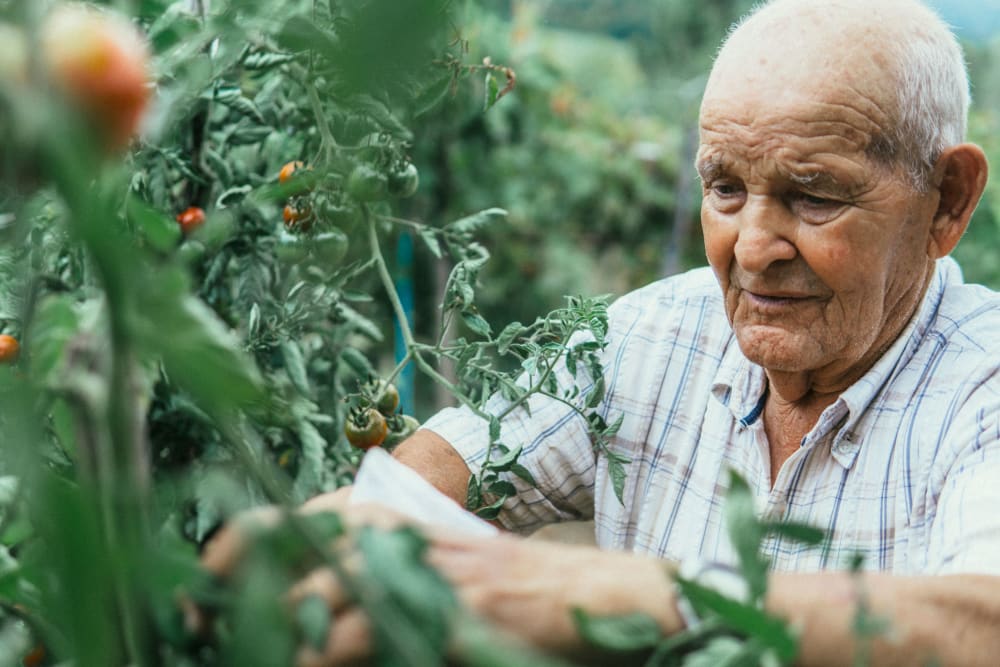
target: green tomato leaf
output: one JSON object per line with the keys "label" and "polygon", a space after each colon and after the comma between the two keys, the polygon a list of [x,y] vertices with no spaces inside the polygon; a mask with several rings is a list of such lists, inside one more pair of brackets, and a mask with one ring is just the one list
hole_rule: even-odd
{"label": "green tomato leaf", "polygon": [[468,311],[462,311],[461,316],[466,325],[475,333],[483,337],[488,338],[491,332],[491,328],[489,324],[483,317],[476,313]]}
{"label": "green tomato leaf", "polygon": [[719,617],[726,625],[744,635],[759,641],[761,645],[772,648],[784,662],[790,661],[798,654],[798,642],[783,620],[770,616],[752,604],[745,604],[731,599],[712,589],[678,576],[676,582],[680,590],[702,618],[711,615]]}
{"label": "green tomato leaf", "polygon": [[67,343],[78,334],[80,326],[79,320],[70,298],[62,296],[52,296],[43,300],[33,318],[30,335],[32,370],[38,377],[47,378],[54,373],[62,361]]}
{"label": "green tomato leaf", "polygon": [[579,607],[572,610],[573,621],[579,634],[591,644],[604,649],[621,652],[653,648],[664,636],[655,618],[643,613],[635,613],[616,616],[592,616]]}
{"label": "green tomato leaf", "polygon": [[305,396],[311,395],[311,389],[307,374],[304,358],[301,349],[296,341],[288,339],[281,343],[282,356],[284,361],[286,371],[293,384],[299,392]]}
{"label": "green tomato leaf", "polygon": [[181,230],[178,223],[164,215],[135,196],[131,194],[126,198],[126,212],[129,222],[135,225],[152,247],[161,252],[167,252],[176,248],[180,240]]}
{"label": "green tomato leaf", "polygon": [[413,103],[414,109],[414,117],[418,117],[426,113],[435,107],[447,94],[451,88],[454,77],[450,71],[431,83],[418,93],[416,98]]}
{"label": "green tomato leaf", "polygon": [[499,97],[499,85],[492,71],[488,70],[485,77],[485,89],[484,112],[489,110],[497,101]]}
{"label": "green tomato leaf", "polygon": [[497,339],[497,350],[499,354],[503,355],[507,353],[511,345],[525,328],[520,322],[515,321],[507,325],[501,332]]}
{"label": "green tomato leaf", "polygon": [[419,231],[420,238],[437,259],[441,259],[443,256],[441,247],[437,237],[437,233],[434,229],[426,227],[422,227]]}
{"label": "green tomato leaf", "polygon": [[509,470],[518,477],[534,487],[538,486],[530,471],[524,466],[518,463],[512,463]]}
{"label": "green tomato leaf", "polygon": [[504,472],[509,471],[516,462],[522,451],[522,447],[519,446],[514,449],[506,452],[499,458],[486,465],[487,469],[498,472]]}
{"label": "green tomato leaf", "polygon": [[498,443],[501,435],[501,424],[499,420],[495,415],[491,415],[489,421],[489,437],[491,443]]}
{"label": "green tomato leaf", "polygon": [[321,596],[313,594],[305,597],[298,605],[295,613],[298,626],[306,643],[317,651],[322,652],[326,645],[332,617],[328,604]]}
{"label": "green tomato leaf", "polygon": [[478,479],[475,475],[471,475],[467,487],[467,494],[465,506],[469,511],[474,511],[482,504],[482,497]]}
{"label": "green tomato leaf", "polygon": [[506,499],[505,497],[501,497],[492,503],[483,507],[482,507],[475,511],[476,516],[488,521],[496,519],[498,516]]}
{"label": "green tomato leaf", "polygon": [[504,480],[500,480],[493,483],[486,489],[487,493],[503,497],[511,497],[517,494],[516,489],[512,483]]}
{"label": "green tomato leaf", "polygon": [[741,572],[748,584],[752,602],[757,602],[762,600],[766,588],[768,565],[759,553],[765,533],[764,528],[756,515],[752,491],[744,479],[734,472],[730,471],[730,483],[723,510],[729,536],[738,556]]}
{"label": "green tomato leaf", "polygon": [[621,504],[624,505],[623,497],[624,487],[626,479],[626,470],[622,461],[617,456],[608,456],[608,463],[609,475],[612,481],[613,489],[616,497]]}
{"label": "green tomato leaf", "polygon": [[766,522],[762,524],[762,528],[765,534],[774,534],[799,542],[810,545],[818,545],[822,543],[826,536],[825,531],[811,525],[798,522],[786,521],[780,521],[778,522]]}

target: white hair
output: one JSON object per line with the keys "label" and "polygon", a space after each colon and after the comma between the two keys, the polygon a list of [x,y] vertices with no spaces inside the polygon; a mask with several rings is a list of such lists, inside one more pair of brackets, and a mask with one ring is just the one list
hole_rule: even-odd
{"label": "white hair", "polygon": [[[951,28],[935,11],[920,0],[777,0],[770,0],[757,6],[730,29],[730,36],[754,17],[778,7],[790,9],[794,6],[822,7],[824,11],[853,11],[870,23],[878,22],[878,29],[885,35],[884,52],[893,71],[888,73],[896,95],[888,97],[890,105],[890,124],[883,135],[875,137],[866,150],[875,161],[890,167],[900,167],[915,188],[924,192],[930,185],[930,178],[935,164],[945,149],[964,141],[970,100],[968,75],[964,54]],[[873,8],[881,11],[872,16]]]}

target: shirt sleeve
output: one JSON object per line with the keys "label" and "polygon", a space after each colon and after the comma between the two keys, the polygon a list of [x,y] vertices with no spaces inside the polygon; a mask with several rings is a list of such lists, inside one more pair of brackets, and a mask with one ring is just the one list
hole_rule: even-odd
{"label": "shirt sleeve", "polygon": [[[514,484],[517,494],[507,500],[497,519],[506,529],[527,533],[542,525],[567,520],[593,518],[596,459],[585,419],[563,401],[536,393],[529,398],[527,407],[517,407],[501,421],[501,443],[510,448],[524,447],[518,460],[527,470],[538,486],[533,486],[517,475],[506,473],[500,477]],[[463,458],[474,475],[482,469],[489,445],[489,425],[466,407],[444,409],[422,426],[436,433],[450,443]],[[575,378],[561,362],[554,371],[560,391],[573,386]],[[511,404],[498,394],[491,397],[484,408],[486,413],[499,415]],[[581,368],[576,379],[583,396],[593,383]],[[589,338],[581,336],[571,339],[572,346]],[[522,375],[518,383],[524,387],[529,380]]]}
{"label": "shirt sleeve", "polygon": [[953,441],[960,443],[961,447],[943,479],[940,489],[935,516],[930,530],[928,546],[928,574],[987,574],[1000,575],[1000,401],[992,401],[989,407],[980,407]]}

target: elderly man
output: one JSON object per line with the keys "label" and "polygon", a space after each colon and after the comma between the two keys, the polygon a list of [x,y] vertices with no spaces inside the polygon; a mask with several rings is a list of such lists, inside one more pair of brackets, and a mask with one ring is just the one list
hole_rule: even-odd
{"label": "elderly man", "polygon": [[[545,649],[570,656],[585,650],[571,623],[569,609],[578,605],[596,614],[642,611],[656,617],[667,635],[684,627],[662,560],[725,564],[734,560],[720,514],[727,469],[747,478],[765,514],[817,524],[831,535],[831,548],[814,551],[776,538],[765,545],[773,564],[767,602],[770,611],[802,626],[802,665],[851,665],[856,586],[844,571],[850,554],[864,555],[864,581],[874,612],[892,619],[894,639],[875,642],[875,665],[918,665],[934,659],[950,665],[995,665],[1000,654],[1000,380],[1000,300],[992,291],[963,284],[957,265],[947,257],[963,233],[986,183],[987,164],[980,148],[963,142],[968,88],[961,51],[943,22],[917,0],[776,0],[746,19],[725,43],[711,72],[701,109],[697,167],[703,183],[702,224],[711,271],[703,269],[653,284],[619,300],[612,309],[602,414],[610,421],[625,414],[613,447],[630,458],[623,504],[614,496],[605,461],[595,456],[580,418],[560,404],[536,399],[529,414],[518,410],[504,421],[505,439],[525,443],[522,461],[534,474],[538,489],[523,484],[498,519],[512,531],[569,518],[595,517],[598,550],[517,540],[433,541],[429,555],[467,603],[501,626]],[[395,454],[459,503],[484,454],[487,427],[460,409],[438,414]],[[326,664],[363,650],[361,612],[347,612],[334,625]]]}

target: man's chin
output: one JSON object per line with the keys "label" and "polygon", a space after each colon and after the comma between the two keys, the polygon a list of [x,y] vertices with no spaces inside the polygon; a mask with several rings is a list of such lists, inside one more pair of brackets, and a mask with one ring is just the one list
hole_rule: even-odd
{"label": "man's chin", "polygon": [[786,330],[773,327],[756,326],[752,327],[737,328],[736,335],[741,351],[748,360],[770,371],[794,373],[804,371],[815,366],[811,362],[819,351],[818,346],[813,338],[807,336],[791,334]]}

